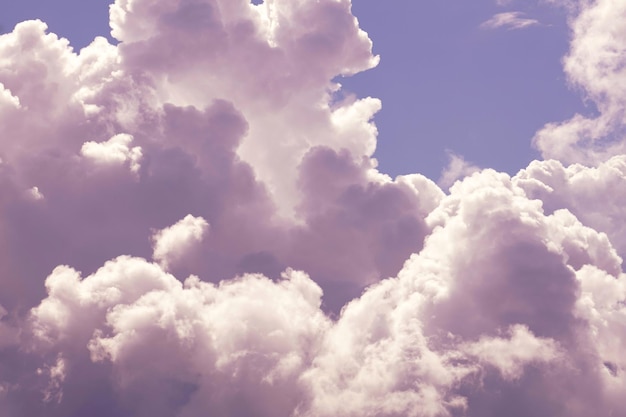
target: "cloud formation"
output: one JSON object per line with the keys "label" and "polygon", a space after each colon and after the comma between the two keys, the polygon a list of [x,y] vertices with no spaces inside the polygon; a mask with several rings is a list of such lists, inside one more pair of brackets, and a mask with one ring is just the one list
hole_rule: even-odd
{"label": "cloud formation", "polygon": [[134,140],[132,136],[125,134],[118,134],[109,139],[108,141],[99,143],[90,141],[83,144],[80,151],[82,156],[93,161],[97,164],[109,165],[129,163],[131,172],[137,172],[140,167],[140,162],[142,154],[140,147],[129,148],[129,144]]}
{"label": "cloud formation", "polygon": [[494,29],[505,28],[509,30],[515,30],[522,29],[540,24],[539,20],[524,17],[524,13],[517,11],[507,12],[498,13],[479,25],[483,29]]}
{"label": "cloud formation", "polygon": [[448,165],[444,168],[438,181],[437,180],[438,185],[444,189],[447,189],[451,186],[458,180],[462,179],[480,170],[481,169],[467,161],[461,156],[449,151],[448,152]]}
{"label": "cloud formation", "polygon": [[[626,275],[623,271],[625,216],[626,164],[618,138],[601,149],[593,137],[557,141],[559,129],[551,125],[537,134],[536,143],[551,160],[535,161],[515,175],[475,169],[454,154],[442,180],[447,192],[419,173],[390,178],[377,170],[374,158],[377,132],[372,120],[381,103],[375,98],[335,100],[342,86],[331,80],[376,66],[369,39],[352,14],[350,0],[273,0],[255,4],[242,0],[117,0],[110,9],[115,46],[100,37],[77,54],[40,21],[24,22],[0,38],[0,350],[0,414],[10,417],[275,416],[313,417],[386,416],[442,417],[481,416],[626,416],[623,393],[626,388]],[[572,50],[564,62],[567,73],[599,105],[600,117],[586,121],[599,129],[620,129],[619,64],[624,57],[619,37],[599,36],[601,23],[617,34],[619,24],[600,12],[619,11],[621,5],[600,1],[581,3],[581,13],[572,17]],[[569,120],[561,125],[582,135],[588,132]],[[495,27],[515,27],[515,13]],[[583,71],[576,63],[585,57],[593,64]]]}

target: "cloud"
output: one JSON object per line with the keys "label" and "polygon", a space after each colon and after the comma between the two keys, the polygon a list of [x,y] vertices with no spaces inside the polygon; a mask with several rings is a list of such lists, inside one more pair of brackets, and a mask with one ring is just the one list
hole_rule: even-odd
{"label": "cloud", "polygon": [[626,43],[624,39],[626,24],[622,19],[614,19],[613,16],[620,16],[626,13],[626,4],[607,0],[593,2],[577,2],[572,14],[572,38],[569,52],[564,59],[564,69],[571,86],[581,90],[585,98],[596,110],[589,110],[589,115],[577,114],[565,121],[549,123],[537,132],[533,140],[535,145],[545,158],[554,158],[569,163],[595,164],[606,160],[615,155],[623,154],[625,150],[624,134],[626,125],[624,112],[625,82]]}
{"label": "cloud", "polygon": [[526,367],[532,362],[541,363],[555,361],[559,356],[558,347],[552,339],[543,340],[534,336],[524,325],[515,325],[509,329],[510,339],[498,337],[491,338],[485,337],[476,342],[466,345],[462,349],[470,355],[477,357],[480,361],[493,366],[498,369],[504,379],[508,381],[521,378]]}
{"label": "cloud", "polygon": [[[515,176],[477,169],[453,153],[439,185],[418,173],[391,178],[378,171],[374,159],[377,131],[372,119],[381,106],[375,97],[332,102],[336,75],[350,75],[377,65],[370,40],[358,26],[347,0],[249,2],[241,0],[118,0],[111,8],[111,24],[118,46],[99,38],[77,54],[40,21],[24,22],[0,38],[0,315],[0,414],[12,417],[35,416],[220,416],[447,416],[482,415],[623,416],[623,393],[626,388],[626,290],[623,198],[625,163],[618,147],[607,147],[606,159],[597,159],[598,149],[576,148],[595,165],[569,164],[569,152],[554,152],[558,160],[535,161]],[[605,113],[617,117],[621,103],[614,89],[620,66],[599,64],[618,62],[614,39],[597,38],[605,11],[617,7],[598,1],[572,20],[574,39],[566,63],[568,73],[591,93]],[[587,54],[592,58],[589,77],[575,63]],[[524,19],[516,12],[497,27],[513,27]]]}
{"label": "cloud", "polygon": [[462,157],[452,152],[448,152],[449,161],[447,167],[445,167],[438,181],[438,185],[443,188],[446,189],[453,185],[456,181],[481,170],[478,167],[468,162]]}
{"label": "cloud", "polygon": [[39,375],[45,375],[48,380],[48,384],[43,393],[43,401],[46,403],[53,402],[60,403],[63,395],[62,390],[62,386],[66,376],[66,362],[62,357],[58,357],[55,364],[46,366],[44,369],[40,368],[36,369]]}
{"label": "cloud", "polygon": [[[575,270],[575,249],[580,243],[579,231],[598,234],[577,223],[562,236],[563,224],[574,217],[564,212],[545,217],[539,203],[531,200],[503,174],[485,171],[451,187],[451,193],[429,217],[429,221],[437,225],[420,253],[412,256],[396,278],[383,281],[349,304],[335,326],[329,331],[324,348],[305,377],[313,392],[310,415],[412,415],[421,416],[460,415],[480,411],[489,416],[504,414],[538,415],[548,410],[555,410],[556,415],[583,415],[598,406],[608,406],[620,401],[611,391],[612,380],[604,370],[603,361],[613,363],[615,355],[605,350],[612,342],[593,336],[593,329],[603,328],[606,336],[614,332],[603,325],[597,328],[594,320],[585,323],[593,307],[582,299],[593,299],[621,315],[624,309],[615,298],[623,299],[623,289],[605,304],[600,293],[580,289],[581,282],[595,282],[608,274],[595,268]],[[576,399],[566,404],[552,397],[555,392]],[[612,281],[620,289],[625,277],[619,271]],[[588,354],[587,346],[601,355]],[[588,263],[602,263],[601,256]],[[613,254],[613,263],[620,260]],[[494,390],[500,393],[495,399]]]}
{"label": "cloud", "polygon": [[622,208],[626,200],[623,190],[626,183],[626,163],[624,155],[619,155],[595,167],[588,167],[578,164],[566,166],[555,160],[547,161],[534,161],[528,167],[517,174],[514,180],[524,189],[530,198],[541,200],[547,212],[553,212],[560,209],[566,209],[572,212],[584,224],[607,235],[611,242],[622,258],[626,258],[626,242],[624,238],[626,227],[626,218]]}
{"label": "cloud", "polygon": [[200,242],[207,232],[209,225],[203,218],[188,215],[172,226],[155,232],[152,237],[154,244],[153,257],[166,271],[172,263],[178,261],[185,253],[190,251],[192,246]]}
{"label": "cloud", "polygon": [[493,29],[506,28],[509,30],[515,30],[522,29],[541,24],[538,20],[523,17],[524,13],[516,11],[510,12],[497,13],[485,22],[481,23],[480,27],[483,29]]}
{"label": "cloud", "polygon": [[92,142],[85,142],[82,146],[80,152],[82,156],[93,161],[98,164],[108,165],[122,164],[129,161],[130,170],[136,173],[140,167],[140,162],[142,154],[141,147],[128,148],[133,139],[132,136],[125,134],[117,134],[105,142],[100,143]]}
{"label": "cloud", "polygon": [[[59,267],[45,280],[50,296],[33,310],[31,319],[39,350],[58,350],[74,371],[67,374],[69,392],[63,394],[71,402],[77,401],[72,386],[85,378],[84,369],[106,362],[112,365],[109,376],[118,400],[136,416],[198,415],[209,409],[228,415],[252,412],[262,415],[290,414],[302,394],[297,382],[298,375],[310,362],[324,332],[330,323],[320,309],[322,290],[303,273],[288,270],[276,284],[262,276],[249,275],[217,285],[202,282],[194,276],[182,283],[155,265],[139,258],[119,257],[107,263],[93,275],[84,278],[68,267]],[[76,364],[81,360],[69,354],[68,348],[83,345],[92,363]]]}
{"label": "cloud", "polygon": [[[112,401],[136,415],[200,415],[208,408],[221,415],[245,415],[253,410],[258,415],[348,416],[356,414],[389,416],[398,414],[420,416],[458,415],[475,410],[487,410],[488,416],[519,412],[533,416],[550,409],[563,416],[586,416],[591,410],[610,409],[620,404],[625,364],[619,349],[625,339],[626,274],[611,271],[622,262],[606,245],[600,234],[580,224],[569,212],[562,210],[546,216],[537,200],[529,200],[508,176],[488,170],[457,183],[427,220],[436,227],[421,252],[411,257],[397,276],[374,285],[347,305],[335,322],[321,311],[322,290],[304,273],[288,270],[276,282],[259,275],[247,275],[215,285],[192,276],[183,282],[142,258],[117,257],[86,278],[69,267],[58,267],[46,280],[48,295],[32,312],[30,323],[33,335],[31,348],[50,358],[50,370],[63,358],[65,367],[62,397],[70,407],[79,387],[100,368],[100,383],[108,384]],[[501,397],[493,399],[492,388],[502,392]],[[45,387],[56,386],[54,377]]]}

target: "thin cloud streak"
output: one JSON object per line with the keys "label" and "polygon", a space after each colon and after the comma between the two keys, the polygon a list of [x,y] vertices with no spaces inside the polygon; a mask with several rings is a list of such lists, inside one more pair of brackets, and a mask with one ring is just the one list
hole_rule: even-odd
{"label": "thin cloud streak", "polygon": [[486,21],[481,24],[480,28],[487,30],[499,29],[500,28],[505,28],[509,30],[516,30],[523,29],[541,24],[538,20],[523,17],[524,13],[516,11],[512,12],[505,12],[496,14]]}

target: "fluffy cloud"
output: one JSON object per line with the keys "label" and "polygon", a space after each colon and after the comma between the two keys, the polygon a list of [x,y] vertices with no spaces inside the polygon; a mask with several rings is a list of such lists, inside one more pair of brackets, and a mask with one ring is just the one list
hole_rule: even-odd
{"label": "fluffy cloud", "polygon": [[[536,161],[513,177],[490,170],[479,171],[454,154],[440,184],[450,186],[448,194],[419,173],[390,178],[375,168],[376,126],[371,122],[381,103],[373,98],[335,100],[342,87],[331,80],[376,66],[371,42],[352,14],[350,0],[273,0],[255,4],[242,0],[118,0],[111,6],[111,25],[119,46],[99,38],[77,54],[40,21],[24,22],[0,38],[0,332],[0,414],[8,416],[248,416],[459,416],[544,415],[575,417],[598,415],[624,416],[623,392],[626,388],[626,281],[620,256],[625,256],[623,194],[626,163],[617,143],[589,151],[571,142],[536,139],[544,154],[563,160]],[[600,1],[581,3],[580,15],[573,19],[574,37],[565,67],[572,81],[584,87],[602,111],[594,126],[620,127],[618,36],[598,36],[604,24],[617,35],[620,22],[602,20],[621,5]],[[519,27],[534,24],[514,13],[489,25]],[[587,162],[608,156],[593,166],[569,163],[574,152]],[[590,59],[589,69],[576,64]]]}
{"label": "fluffy cloud", "polygon": [[480,168],[467,161],[461,156],[449,151],[448,154],[449,161],[447,167],[444,168],[438,181],[438,185],[445,189],[447,189],[457,181],[480,170]]}
{"label": "fluffy cloud", "polygon": [[[288,270],[276,284],[265,277],[250,275],[216,285],[205,283],[192,276],[182,283],[156,265],[139,258],[119,257],[107,263],[92,275],[82,279],[72,268],[58,267],[46,280],[49,296],[32,313],[31,321],[37,347],[41,351],[60,350],[58,357],[64,358],[68,390],[64,395],[72,403],[77,402],[72,386],[87,377],[70,351],[79,345],[95,364],[106,362],[112,365],[107,372],[115,398],[135,416],[199,415],[209,408],[221,416],[254,412],[260,415],[290,414],[301,395],[297,382],[298,375],[309,363],[329,322],[320,309],[321,289],[303,273]],[[50,371],[51,385],[56,387],[58,378]]]}
{"label": "fluffy cloud", "polygon": [[615,19],[614,16],[623,16],[626,11],[626,4],[620,1],[601,0],[576,2],[575,16],[571,25],[573,33],[569,52],[564,61],[564,69],[570,83],[584,92],[586,98],[595,108],[590,115],[577,114],[567,121],[548,124],[535,135],[534,143],[546,158],[555,158],[569,163],[576,162],[592,164],[604,161],[614,155],[623,154],[625,150],[624,137],[626,121],[624,111],[625,106],[626,72],[626,22],[622,19]]}
{"label": "fluffy cloud", "polygon": [[555,160],[547,161],[534,161],[528,167],[517,174],[515,180],[526,192],[530,198],[541,200],[546,210],[552,212],[561,209],[567,209],[576,215],[579,220],[586,225],[607,235],[621,257],[626,257],[626,242],[624,238],[626,230],[626,216],[623,210],[626,199],[624,192],[626,184],[626,158],[621,154],[595,167],[587,167],[580,164],[573,164],[567,167]]}
{"label": "fluffy cloud", "polygon": [[133,139],[132,136],[124,134],[117,134],[105,142],[100,143],[92,142],[85,142],[82,146],[80,151],[82,156],[93,161],[98,164],[111,165],[129,163],[131,172],[137,172],[140,167],[140,162],[142,153],[140,147],[128,148]]}
{"label": "fluffy cloud", "polygon": [[[55,370],[62,357],[65,384],[50,370],[48,387],[63,387],[57,398],[75,398],[74,388],[105,364],[100,382],[106,382],[113,403],[129,410],[130,415],[199,415],[209,409],[220,415],[276,415],[333,416],[367,415],[460,416],[478,410],[487,416],[516,413],[536,415],[549,411],[558,416],[584,416],[593,411],[616,409],[620,404],[626,366],[619,352],[626,339],[626,276],[620,272],[621,261],[601,234],[582,225],[565,209],[549,215],[506,175],[487,170],[457,184],[427,220],[436,228],[422,251],[409,259],[397,277],[379,282],[348,304],[334,323],[321,311],[321,289],[306,274],[289,270],[274,282],[260,275],[247,275],[215,285],[192,276],[182,283],[159,267],[139,258],[121,257],[108,262],[94,274],[84,278],[71,268],[59,267],[45,280],[49,295],[31,314],[32,348],[51,358],[48,367]],[[66,406],[78,407],[67,399]]]}

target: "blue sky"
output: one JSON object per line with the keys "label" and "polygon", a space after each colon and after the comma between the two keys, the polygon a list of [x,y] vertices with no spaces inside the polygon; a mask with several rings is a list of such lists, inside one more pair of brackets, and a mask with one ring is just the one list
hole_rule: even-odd
{"label": "blue sky", "polygon": [[[579,93],[568,87],[562,70],[561,59],[568,49],[569,35],[564,10],[534,2],[515,1],[503,6],[485,0],[470,2],[458,0],[437,2],[354,0],[353,12],[374,43],[374,52],[382,57],[377,68],[338,81],[348,90],[361,97],[370,96],[382,99],[383,109],[374,118],[380,132],[376,154],[381,171],[393,175],[418,172],[436,180],[447,163],[447,151],[455,153],[476,165],[514,173],[539,156],[531,146],[532,137],[545,123],[564,120],[577,112],[588,113]],[[46,1],[42,0],[26,0],[0,5],[1,26],[7,32],[19,21],[35,18],[44,19],[51,31],[68,38],[75,49],[85,46],[97,35],[110,37],[108,21],[108,0],[81,1],[77,0]],[[485,29],[480,26],[495,14],[512,11],[522,12],[525,18],[538,20],[539,24],[519,29],[505,27]]]}

